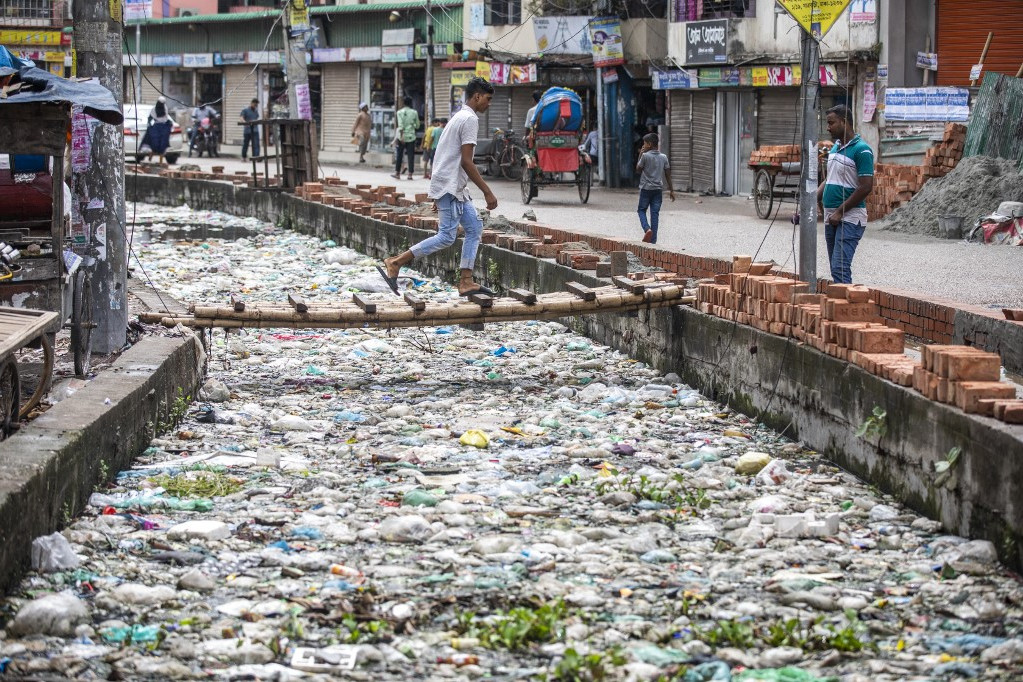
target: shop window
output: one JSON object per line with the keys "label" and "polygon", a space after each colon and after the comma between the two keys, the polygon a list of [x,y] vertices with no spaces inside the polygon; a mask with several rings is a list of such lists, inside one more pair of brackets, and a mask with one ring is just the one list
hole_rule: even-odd
{"label": "shop window", "polygon": [[750,18],[755,17],[756,9],[756,0],[672,0],[672,20],[678,22],[723,18]]}
{"label": "shop window", "polygon": [[486,25],[515,25],[521,23],[521,0],[486,0],[485,5],[484,19]]}

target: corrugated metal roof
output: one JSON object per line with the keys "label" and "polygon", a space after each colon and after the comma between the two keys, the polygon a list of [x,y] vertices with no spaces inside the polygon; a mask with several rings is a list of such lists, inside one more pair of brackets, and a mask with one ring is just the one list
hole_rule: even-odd
{"label": "corrugated metal roof", "polygon": [[[266,40],[266,50],[279,50],[283,48],[283,29],[281,23],[272,29],[275,17],[262,17],[245,23],[217,25],[215,29],[201,24],[194,24],[194,29],[182,24],[157,28],[143,24],[141,31],[141,50],[143,54],[162,54],[252,51],[263,50]],[[124,32],[129,49],[135,50],[134,27],[127,27]]]}
{"label": "corrugated metal roof", "polygon": [[[425,42],[426,26],[426,15],[424,11],[413,11],[408,13],[399,21],[391,22],[387,14],[365,14],[332,18],[332,13],[319,13],[324,29],[326,45],[332,47],[356,47],[381,45],[381,31],[416,27],[420,42]],[[462,8],[459,4],[453,8],[440,11],[434,10],[434,43],[462,43]],[[422,3],[391,3],[404,5],[418,9],[422,7]]]}

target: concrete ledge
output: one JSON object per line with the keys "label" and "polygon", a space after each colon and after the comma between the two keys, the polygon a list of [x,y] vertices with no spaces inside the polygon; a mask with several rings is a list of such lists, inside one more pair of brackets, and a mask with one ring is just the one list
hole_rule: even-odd
{"label": "concrete ledge", "polygon": [[113,366],[0,445],[0,558],[0,589],[5,591],[17,583],[30,566],[30,549],[33,538],[56,531],[83,508],[95,487],[129,466],[133,458],[142,452],[154,435],[154,425],[166,420],[178,396],[195,396],[202,374],[204,353],[196,336],[183,338],[147,337],[121,356]]}
{"label": "concrete ledge", "polygon": [[[666,372],[674,371],[703,393],[805,443],[920,512],[940,521],[948,530],[966,536],[991,540],[1005,563],[1018,570],[1023,568],[1023,428],[965,413],[887,381],[795,341],[709,316],[685,306],[641,312],[635,316],[597,315],[563,320],[573,329]],[[330,238],[375,257],[396,253],[426,236],[428,232],[382,222],[285,194],[260,192],[219,183],[138,176],[138,185],[128,184],[139,200],[162,204],[187,203],[191,206],[261,218],[323,239]],[[489,245],[481,246],[476,275],[492,286],[521,287],[538,291],[560,290],[568,280],[596,286],[609,283],[583,272]],[[415,264],[425,273],[450,279],[457,273],[458,245]],[[876,405],[887,411],[887,432],[879,439],[862,440],[854,434]],[[934,465],[956,446],[963,448],[953,475],[941,486],[935,486]]]}

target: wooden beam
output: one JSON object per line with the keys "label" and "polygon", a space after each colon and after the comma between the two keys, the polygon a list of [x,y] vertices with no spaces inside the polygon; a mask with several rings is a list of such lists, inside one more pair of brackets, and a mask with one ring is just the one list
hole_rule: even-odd
{"label": "wooden beam", "polygon": [[468,296],[469,301],[478,305],[482,308],[492,308],[494,299],[488,295],[480,293],[475,293]]}
{"label": "wooden beam", "polygon": [[575,282],[566,282],[564,286],[565,290],[571,293],[585,301],[592,301],[596,299],[596,292],[590,288]]}
{"label": "wooden beam", "polygon": [[645,289],[645,285],[629,279],[627,277],[615,276],[611,278],[614,285],[634,295],[642,295]]}
{"label": "wooden beam", "polygon": [[245,302],[238,296],[232,295],[230,299],[232,307],[235,312],[245,312]]}
{"label": "wooden beam", "polygon": [[307,313],[309,308],[304,298],[293,294],[288,294],[288,302],[298,313]]}
{"label": "wooden beam", "polygon": [[535,293],[520,289],[510,289],[507,293],[512,298],[528,305],[534,305],[537,301],[537,297]]}
{"label": "wooden beam", "polygon": [[360,294],[354,293],[352,297],[353,302],[367,314],[375,314],[377,310],[376,304],[365,299]]}
{"label": "wooden beam", "polygon": [[426,306],[426,302],[411,292],[405,292],[403,297],[406,303],[413,308],[416,312],[424,311]]}

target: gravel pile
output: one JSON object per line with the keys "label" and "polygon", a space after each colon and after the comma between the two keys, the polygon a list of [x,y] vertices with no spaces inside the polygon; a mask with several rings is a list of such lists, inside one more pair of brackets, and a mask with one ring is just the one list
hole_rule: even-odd
{"label": "gravel pile", "polygon": [[964,225],[972,225],[977,218],[992,213],[1002,201],[1023,201],[1023,178],[1014,162],[1003,159],[978,156],[963,159],[952,172],[944,177],[930,180],[912,200],[897,209],[877,224],[880,229],[908,233],[939,235],[938,218],[945,216],[961,216],[965,218]]}

